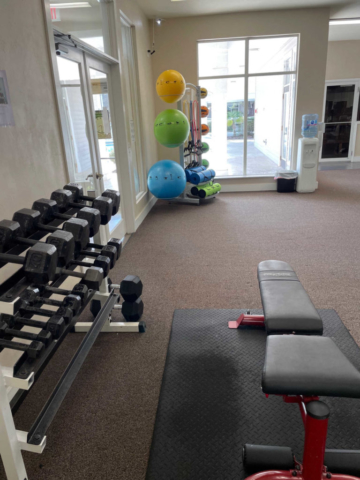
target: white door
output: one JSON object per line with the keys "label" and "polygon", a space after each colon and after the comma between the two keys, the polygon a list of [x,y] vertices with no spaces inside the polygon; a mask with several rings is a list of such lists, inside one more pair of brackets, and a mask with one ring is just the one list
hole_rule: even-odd
{"label": "white door", "polygon": [[[88,195],[93,196],[99,196],[107,188],[119,191],[118,174],[112,130],[110,111],[110,87],[108,79],[111,66],[88,55],[79,49],[68,47],[68,53],[57,57],[57,63],[60,82],[61,96],[65,112],[66,131],[64,133],[66,147],[68,151],[68,167],[71,181],[81,184]],[[122,204],[119,211],[111,220],[108,225],[102,226],[96,241],[104,243],[111,237],[123,238],[126,232],[124,217],[121,213],[123,207]]]}
{"label": "white door", "polygon": [[[95,142],[96,162],[97,168],[95,175],[94,182],[99,192],[109,189],[120,191],[118,176],[118,158],[116,154],[111,115],[112,109],[111,72],[110,73],[111,66],[101,60],[86,54],[85,56],[92,123],[92,127],[95,134]],[[122,238],[126,232],[124,217],[122,213],[122,202],[119,211],[111,220],[107,226],[108,234],[112,237]]]}

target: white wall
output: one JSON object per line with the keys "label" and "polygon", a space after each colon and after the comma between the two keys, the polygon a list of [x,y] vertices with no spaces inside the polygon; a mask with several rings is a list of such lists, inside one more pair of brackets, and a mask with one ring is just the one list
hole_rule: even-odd
{"label": "white wall", "polygon": [[326,69],[326,80],[360,78],[360,40],[352,40],[350,41],[341,41],[329,42]]}
{"label": "white wall", "polygon": [[15,127],[0,127],[0,163],[1,167],[0,184],[0,218],[11,218],[14,211],[23,207],[31,207],[33,201],[40,197],[48,197],[53,190],[60,188],[68,181],[57,111],[57,105],[53,86],[51,65],[48,51],[42,0],[0,0],[0,69],[6,70],[15,120]]}

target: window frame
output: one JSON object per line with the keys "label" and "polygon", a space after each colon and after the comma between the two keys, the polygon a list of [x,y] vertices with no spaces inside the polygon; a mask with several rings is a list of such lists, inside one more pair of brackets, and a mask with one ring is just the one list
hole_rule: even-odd
{"label": "window frame", "polygon": [[[298,81],[299,62],[300,42],[300,34],[280,34],[278,35],[252,36],[223,38],[203,39],[197,40],[197,74],[198,84],[200,85],[202,80],[214,80],[234,78],[244,78],[244,112],[248,112],[248,98],[249,78],[253,77],[268,76],[274,76],[295,75],[295,81],[294,106],[292,122],[292,134],[291,145],[292,157],[290,163],[290,168],[293,169],[296,164],[296,159],[294,155],[295,131],[296,114]],[[296,38],[297,42],[296,57],[296,70],[276,72],[249,73],[249,44],[250,40],[260,39],[264,40],[267,39],[282,38]],[[213,43],[237,41],[238,40],[245,40],[245,69],[244,74],[226,75],[200,76],[199,51],[199,44],[206,43]],[[243,156],[243,176],[221,176],[216,178],[222,179],[237,178],[248,178],[269,177],[269,175],[247,175],[247,147],[248,125],[248,115],[244,115],[244,133]]]}

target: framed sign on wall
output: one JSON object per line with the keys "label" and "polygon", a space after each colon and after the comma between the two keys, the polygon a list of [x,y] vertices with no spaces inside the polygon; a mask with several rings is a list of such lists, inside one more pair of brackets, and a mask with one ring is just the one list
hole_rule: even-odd
{"label": "framed sign on wall", "polygon": [[13,111],[11,104],[10,99],[8,84],[5,70],[0,70],[0,126],[15,126]]}

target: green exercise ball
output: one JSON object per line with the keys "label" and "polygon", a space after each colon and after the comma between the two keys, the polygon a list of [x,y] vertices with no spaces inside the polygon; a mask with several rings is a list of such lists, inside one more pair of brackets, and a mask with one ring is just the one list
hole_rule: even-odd
{"label": "green exercise ball", "polygon": [[189,135],[190,127],[188,119],[181,111],[174,109],[167,109],[163,111],[156,117],[154,125],[154,133],[156,138],[159,143],[169,148],[173,148],[178,147],[183,144]]}

